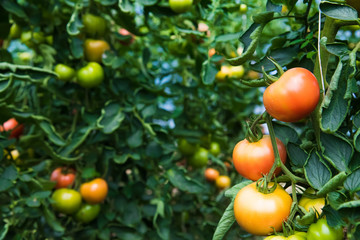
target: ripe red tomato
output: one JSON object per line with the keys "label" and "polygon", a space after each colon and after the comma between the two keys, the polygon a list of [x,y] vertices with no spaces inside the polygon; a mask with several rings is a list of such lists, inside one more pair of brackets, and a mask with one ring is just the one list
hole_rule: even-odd
{"label": "ripe red tomato", "polygon": [[73,185],[73,184],[75,180],[75,171],[74,169],[70,169],[59,167],[53,171],[51,175],[50,180],[56,182],[55,188],[57,189],[60,188],[66,188]]}
{"label": "ripe red tomato", "polygon": [[53,202],[52,205],[55,210],[65,214],[72,214],[76,212],[77,212],[81,205],[82,200],[81,197],[80,193],[72,189],[62,188],[54,191],[52,198]]}
{"label": "ripe red tomato", "polygon": [[213,168],[207,168],[204,173],[205,177],[205,179],[208,181],[212,181],[210,182],[216,181],[216,180],[220,175],[219,171]]}
{"label": "ripe red tomato", "polygon": [[265,89],[263,96],[263,102],[267,112],[277,120],[285,122],[296,122],[308,116],[316,107],[319,101],[320,95],[320,91],[317,79],[309,70],[302,68],[292,68],[284,73],[277,81]]}
{"label": "ripe red tomato", "polygon": [[109,50],[110,48],[109,44],[105,41],[104,40],[100,40],[86,39],[84,45],[84,52],[86,60],[92,62],[96,62],[101,63],[102,61],[102,56],[106,50]]}
{"label": "ripe red tomato", "polygon": [[86,34],[93,37],[96,36],[100,37],[103,36],[104,36],[106,29],[106,22],[102,17],[96,16],[92,14],[86,14],[82,16],[82,21],[84,25],[84,29]]}
{"label": "ripe red tomato", "polygon": [[101,84],[104,79],[104,73],[103,69],[101,65],[95,62],[90,62],[84,67],[78,70],[77,75],[77,83],[81,86],[85,88],[90,88],[95,87]]}
{"label": "ripe red tomato", "polygon": [[18,138],[22,135],[24,130],[24,126],[23,124],[19,124],[15,118],[10,118],[10,119],[3,123],[3,125],[0,125],[0,132],[7,131],[11,131],[10,134],[9,138]]}
{"label": "ripe red tomato", "polygon": [[[275,160],[271,139],[269,135],[265,135],[258,142],[254,142],[250,143],[249,141],[245,139],[237,143],[233,150],[233,162],[236,169],[242,176],[248,179],[255,181],[262,177],[262,175],[269,173]],[[284,145],[280,140],[276,138],[276,140],[281,160],[284,164],[286,161],[286,149]],[[275,175],[280,173],[281,169],[277,168],[275,171]]]}
{"label": "ripe red tomato", "polygon": [[223,175],[221,176],[219,176],[216,180],[215,185],[216,183],[217,188],[222,190],[223,189],[230,187],[231,183],[231,181],[230,177]]}
{"label": "ripe red tomato", "polygon": [[[274,231],[280,231],[282,228],[282,224],[288,217],[290,213],[292,202],[290,195],[278,184],[274,192],[267,194],[262,193],[257,190],[255,182],[241,189],[237,194],[234,201],[234,212],[236,220],[241,227],[248,232],[255,235],[268,235]],[[269,183],[270,188],[273,183]]]}
{"label": "ripe red tomato", "polygon": [[170,7],[174,12],[179,13],[183,13],[187,11],[191,8],[193,1],[194,0],[169,0],[169,3]]}
{"label": "ripe red tomato", "polygon": [[83,183],[80,187],[80,191],[81,195],[86,202],[91,204],[95,204],[100,203],[106,198],[108,191],[108,185],[106,181],[101,178],[97,178],[89,182]]}
{"label": "ripe red tomato", "polygon": [[80,222],[87,223],[88,223],[95,219],[98,215],[101,209],[100,205],[98,204],[93,205],[91,204],[82,204],[80,208],[76,213],[75,215],[75,219]]}
{"label": "ripe red tomato", "polygon": [[135,40],[135,35],[131,33],[127,30],[124,28],[120,28],[122,29],[119,29],[118,33],[123,36],[128,36],[130,37],[125,40],[120,40],[119,42],[123,45],[127,46],[132,44]]}

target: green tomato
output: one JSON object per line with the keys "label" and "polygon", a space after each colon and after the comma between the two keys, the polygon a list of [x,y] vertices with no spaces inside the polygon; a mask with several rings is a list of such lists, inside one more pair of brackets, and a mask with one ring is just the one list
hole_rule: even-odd
{"label": "green tomato", "polygon": [[194,168],[198,168],[206,166],[208,162],[208,150],[204,148],[200,147],[201,148],[198,148],[196,152],[190,157],[189,161],[189,165],[193,166]]}
{"label": "green tomato", "polygon": [[54,70],[58,75],[59,80],[64,81],[69,81],[73,79],[75,77],[76,73],[74,69],[64,64],[57,64]]}
{"label": "green tomato", "polygon": [[102,36],[105,34],[106,28],[106,21],[101,17],[90,14],[85,14],[82,18],[82,19],[84,26],[85,33],[90,36]]}
{"label": "green tomato", "polygon": [[170,7],[174,12],[179,13],[183,13],[189,10],[191,7],[193,3],[193,0],[169,0],[169,3]]}
{"label": "green tomato", "polygon": [[21,28],[18,24],[14,23],[14,25],[13,23],[10,29],[9,37],[12,39],[15,39],[20,37],[22,32]]}
{"label": "green tomato", "polygon": [[342,240],[343,238],[343,231],[342,227],[336,227],[336,228],[329,226],[326,219],[320,219],[315,223],[311,224],[308,230],[307,235],[307,240]]}
{"label": "green tomato", "polygon": [[34,47],[38,44],[44,43],[45,39],[44,33],[42,32],[37,32],[25,31],[27,32],[22,32],[20,38],[21,42],[28,46],[29,48],[33,48]]}
{"label": "green tomato", "polygon": [[217,156],[221,153],[221,151],[220,144],[216,142],[211,142],[210,145],[209,151],[212,155]]}
{"label": "green tomato", "polygon": [[84,67],[78,70],[77,75],[77,81],[79,85],[85,88],[90,88],[95,87],[101,84],[104,79],[104,73],[103,69],[101,65],[95,62],[90,62]]}
{"label": "green tomato", "polygon": [[247,5],[245,4],[240,4],[239,9],[239,10],[241,14],[245,14],[247,11]]}
{"label": "green tomato", "polygon": [[72,214],[76,212],[77,212],[81,205],[82,199],[80,193],[72,189],[62,188],[55,191],[54,192],[52,196],[52,200],[54,201],[52,204],[53,208],[57,211],[66,214]]}
{"label": "green tomato", "polygon": [[100,204],[90,205],[92,204],[83,204],[80,209],[76,212],[75,217],[76,220],[80,222],[87,223],[88,223],[95,219],[98,215],[101,209]]}
{"label": "green tomato", "polygon": [[184,155],[193,155],[196,151],[198,147],[198,145],[189,143],[186,139],[182,138],[178,140],[178,148],[180,152]]}

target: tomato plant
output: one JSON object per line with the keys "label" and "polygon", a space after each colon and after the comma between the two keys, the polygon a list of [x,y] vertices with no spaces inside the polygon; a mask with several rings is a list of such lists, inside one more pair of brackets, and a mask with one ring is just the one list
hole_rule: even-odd
{"label": "tomato plant", "polygon": [[257,235],[266,235],[274,231],[278,231],[282,229],[282,225],[289,215],[291,207],[292,201],[291,197],[289,195],[281,186],[277,185],[275,190],[271,193],[266,194],[259,191],[256,186],[256,183],[251,183],[240,190],[237,194],[234,201],[234,212],[237,223],[248,232]]}
{"label": "tomato plant", "polygon": [[110,49],[110,47],[108,43],[106,41],[102,40],[86,39],[84,45],[84,52],[86,60],[90,62],[96,62],[101,63],[102,61],[102,57],[105,51]]}
{"label": "tomato plant", "polygon": [[[272,144],[269,135],[264,135],[259,141],[255,142],[250,142],[246,139],[242,140],[236,144],[233,150],[233,162],[236,169],[241,175],[248,179],[257,180],[269,172],[275,160],[275,156],[273,150]],[[284,164],[286,161],[286,157],[287,155],[285,147],[281,140],[277,139],[277,145],[281,160]],[[281,170],[280,168],[275,169],[275,174],[279,174]]]}
{"label": "tomato plant", "polygon": [[57,64],[54,69],[54,71],[58,74],[59,78],[59,80],[64,81],[72,81],[76,74],[76,73],[74,69],[64,64]]}
{"label": "tomato plant", "polygon": [[193,3],[193,0],[169,0],[169,3],[170,7],[174,12],[179,13],[183,13],[189,10],[191,7]]}
{"label": "tomato plant", "polygon": [[307,240],[318,240],[322,239],[335,240],[342,240],[343,238],[343,229],[340,227],[333,227],[329,226],[326,219],[320,219],[315,223],[311,224],[308,230],[307,235]]}
{"label": "tomato plant", "polygon": [[193,167],[198,168],[200,168],[206,166],[208,162],[208,150],[202,147],[199,147],[196,151],[188,160],[188,164]]}
{"label": "tomato plant", "polygon": [[56,182],[55,188],[65,188],[70,187],[74,184],[75,178],[76,177],[75,172],[73,169],[69,169],[64,167],[59,167],[55,169],[54,169],[52,173],[51,172],[50,180]]}
{"label": "tomato plant", "polygon": [[99,215],[101,208],[100,204],[94,204],[96,205],[90,204],[85,204],[82,204],[80,208],[75,214],[75,219],[80,222],[87,223],[88,223],[94,220]]}
{"label": "tomato plant", "polygon": [[86,66],[82,68],[77,71],[77,83],[81,86],[85,88],[89,88],[96,87],[102,83],[104,79],[104,73],[103,69],[101,65],[95,62],[91,62],[86,65]]}
{"label": "tomato plant", "polygon": [[51,198],[53,202],[52,205],[55,210],[61,213],[68,214],[72,214],[78,211],[79,207],[80,209],[82,199],[80,193],[72,189],[62,188],[55,190]]}
{"label": "tomato plant", "polygon": [[320,98],[320,89],[316,78],[309,70],[302,68],[292,68],[284,73],[277,81],[269,86],[265,91],[263,97],[263,101],[267,112],[276,119],[285,122],[296,122],[308,116],[316,107]]}
{"label": "tomato plant", "polygon": [[100,203],[104,201],[107,195],[108,191],[108,185],[106,181],[104,179],[100,178],[96,178],[92,180],[92,181],[81,184],[80,189],[80,191],[81,195],[86,202],[91,204],[95,204]]}
{"label": "tomato plant", "polygon": [[101,37],[105,35],[107,25],[105,20],[101,17],[88,13],[83,15],[82,20],[84,26],[84,30],[87,35],[93,37]]}
{"label": "tomato plant", "polygon": [[222,176],[217,177],[215,181],[215,182],[217,188],[222,190],[223,189],[229,188],[231,184],[231,180],[230,177],[224,175],[220,175]]}

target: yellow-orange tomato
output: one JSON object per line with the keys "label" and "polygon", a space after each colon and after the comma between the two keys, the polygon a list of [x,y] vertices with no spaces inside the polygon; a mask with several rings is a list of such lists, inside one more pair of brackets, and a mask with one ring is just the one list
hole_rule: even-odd
{"label": "yellow-orange tomato", "polygon": [[[242,176],[248,179],[255,181],[259,179],[270,171],[275,160],[271,139],[269,135],[264,135],[263,138],[256,142],[252,142],[252,143],[245,139],[237,143],[233,150],[233,162],[236,169]],[[284,163],[286,162],[286,149],[284,145],[280,140],[276,138],[277,145],[279,152],[281,161]],[[280,168],[275,169],[275,174],[279,174],[281,170]]]}
{"label": "yellow-orange tomato", "polygon": [[223,81],[227,78],[230,77],[231,71],[230,67],[223,65],[225,66],[221,66],[221,68],[215,76],[215,78],[219,81]]}
{"label": "yellow-orange tomato", "polygon": [[[312,209],[316,212],[317,212],[317,215],[320,215],[322,213],[322,209],[325,205],[325,198],[311,198],[304,195],[300,198],[299,205],[300,206],[304,207],[307,211],[311,211],[309,210]],[[315,193],[314,189],[310,188],[309,188],[303,193],[314,194],[316,194]]]}
{"label": "yellow-orange tomato", "polygon": [[214,181],[218,178],[220,174],[219,171],[213,168],[207,168],[205,171],[204,176],[205,174],[205,178],[208,182],[209,181],[213,182]]}
{"label": "yellow-orange tomato", "polygon": [[80,187],[80,193],[82,197],[87,203],[94,204],[101,203],[106,198],[108,191],[108,187],[107,183],[104,179],[100,178],[97,178],[89,182],[83,183]]}
{"label": "yellow-orange tomato", "polygon": [[210,59],[214,54],[215,56],[216,51],[215,48],[212,48],[208,50],[208,55]]}
{"label": "yellow-orange tomato", "polygon": [[[290,213],[292,202],[290,195],[280,186],[278,184],[274,192],[266,194],[259,192],[256,187],[256,183],[254,182],[241,189],[237,194],[234,201],[234,211],[235,219],[242,228],[248,232],[255,235],[268,235],[274,231],[281,231],[283,222],[287,219]],[[274,183],[269,183],[270,188]]]}
{"label": "yellow-orange tomato", "polygon": [[231,183],[231,181],[230,177],[223,175],[221,176],[220,176],[216,179],[215,183],[217,187],[217,188],[222,189],[224,189],[230,187]]}
{"label": "yellow-orange tomato", "polygon": [[85,42],[84,47],[84,51],[86,60],[92,62],[96,62],[101,63],[102,61],[102,56],[105,51],[110,49],[110,48],[109,44],[105,41],[103,40],[99,40],[87,39]]}

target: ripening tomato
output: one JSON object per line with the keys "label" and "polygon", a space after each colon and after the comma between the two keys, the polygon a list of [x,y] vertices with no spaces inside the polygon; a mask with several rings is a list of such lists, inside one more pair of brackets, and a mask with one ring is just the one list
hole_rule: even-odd
{"label": "ripening tomato", "polygon": [[[309,210],[312,209],[316,212],[317,212],[318,217],[322,212],[322,209],[325,205],[325,198],[321,197],[322,198],[310,198],[303,195],[300,200],[298,205],[304,207],[307,211],[311,211]],[[309,188],[303,193],[314,194],[315,194],[315,190],[311,188]]]}
{"label": "ripening tomato", "polygon": [[317,79],[309,70],[302,68],[292,68],[284,73],[277,81],[265,89],[263,96],[263,102],[267,112],[277,120],[285,122],[296,122],[308,116],[316,107],[319,101],[320,95],[320,91]]}
{"label": "ripening tomato", "polygon": [[58,75],[59,80],[64,81],[69,81],[73,79],[75,77],[76,73],[74,69],[64,64],[57,64],[54,69],[55,73],[59,74]]}
{"label": "ripening tomato", "polygon": [[200,147],[199,147],[194,154],[190,157],[188,162],[189,164],[190,165],[195,168],[200,168],[206,166],[208,162],[208,150],[204,148]]}
{"label": "ripening tomato", "polygon": [[87,14],[83,15],[82,20],[84,27],[85,32],[88,36],[95,37],[95,36],[100,37],[104,36],[106,29],[106,20],[101,17],[93,15],[94,14]]}
{"label": "ripening tomato", "polygon": [[[275,158],[272,145],[270,135],[264,135],[263,138],[256,142],[252,142],[252,143],[245,139],[237,143],[233,150],[233,162],[236,169],[242,176],[248,179],[255,181],[261,178],[263,175],[268,174],[274,164]],[[276,138],[277,145],[281,161],[284,163],[286,162],[286,149],[284,145],[280,139]],[[276,175],[280,173],[281,169],[277,168],[274,174]]]}
{"label": "ripening tomato", "polygon": [[[259,192],[256,186],[256,181],[242,188],[237,194],[234,201],[234,209],[235,219],[242,228],[248,232],[255,235],[267,235],[274,231],[281,231],[283,222],[287,219],[290,213],[292,202],[290,195],[279,185],[277,183],[276,189],[271,193],[266,194]],[[273,186],[273,183],[269,183],[269,187]]]}
{"label": "ripening tomato", "polygon": [[10,118],[10,119],[3,123],[3,125],[0,125],[0,132],[7,131],[11,131],[10,134],[9,138],[18,138],[22,135],[24,130],[24,126],[23,124],[19,124],[15,118]]}
{"label": "ripening tomato", "polygon": [[100,203],[104,201],[107,195],[108,191],[108,185],[106,181],[101,178],[97,178],[89,182],[83,183],[80,187],[80,191],[81,195],[86,202],[91,204],[95,204]]}
{"label": "ripening tomato", "polygon": [[84,45],[84,52],[86,60],[92,62],[96,62],[101,63],[102,61],[102,56],[106,50],[109,50],[110,48],[109,44],[106,41],[102,40],[86,39]]}
{"label": "ripening tomato", "polygon": [[315,223],[311,224],[308,230],[307,235],[307,240],[342,240],[343,238],[343,231],[342,227],[333,227],[329,226],[326,219],[320,219]]}
{"label": "ripening tomato", "polygon": [[125,40],[120,40],[119,42],[123,45],[127,46],[132,44],[135,40],[135,35],[128,31],[128,30],[124,28],[120,28],[118,32],[121,35],[127,37]]}
{"label": "ripening tomato", "polygon": [[215,183],[218,189],[223,190],[221,189],[225,189],[229,187],[230,187],[231,183],[231,181],[230,177],[223,175],[221,176],[220,176],[216,179]]}
{"label": "ripening tomato", "polygon": [[244,76],[245,70],[243,66],[241,65],[239,66],[231,66],[230,68],[231,74],[230,72],[230,77],[235,78],[242,78]]}
{"label": "ripening tomato", "polygon": [[191,7],[193,3],[193,0],[169,0],[169,3],[170,7],[174,12],[179,13],[183,13],[189,10]]}
{"label": "ripening tomato", "polygon": [[52,198],[53,202],[52,205],[55,210],[65,214],[72,214],[76,212],[77,212],[81,205],[82,199],[80,193],[72,189],[62,188],[54,191]]}
{"label": "ripening tomato", "polygon": [[206,180],[212,182],[216,181],[216,180],[220,175],[219,171],[213,168],[207,168],[204,173],[205,177]]}
{"label": "ripening tomato", "polygon": [[98,204],[93,205],[91,204],[82,204],[80,208],[75,214],[75,219],[80,222],[87,223],[88,223],[95,219],[98,215],[101,209],[100,205]]}
{"label": "ripening tomato", "polygon": [[54,182],[56,182],[55,188],[57,189],[60,188],[66,188],[73,185],[73,184],[75,180],[75,170],[73,169],[69,169],[64,167],[57,167],[52,173],[50,177],[50,180]]}
{"label": "ripening tomato", "polygon": [[90,62],[84,67],[78,70],[77,75],[77,83],[81,86],[86,88],[90,88],[95,87],[101,84],[104,79],[104,72],[102,66],[96,62]]}
{"label": "ripening tomato", "polygon": [[229,78],[231,74],[231,68],[228,66],[222,65],[224,66],[221,66],[220,72],[219,70],[215,76],[215,80],[216,79],[219,81],[223,81],[227,79],[225,78]]}

